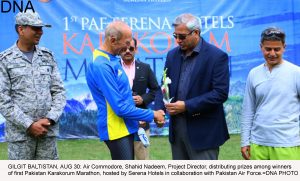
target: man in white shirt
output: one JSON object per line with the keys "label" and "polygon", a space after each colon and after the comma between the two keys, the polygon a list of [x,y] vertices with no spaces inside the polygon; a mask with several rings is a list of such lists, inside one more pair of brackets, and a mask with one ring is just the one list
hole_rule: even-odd
{"label": "man in white shirt", "polygon": [[261,33],[261,50],[265,59],[264,63],[252,69],[249,74],[247,79],[246,88],[243,105],[243,111],[241,125],[241,151],[242,155],[245,159],[260,160],[300,160],[300,141],[299,126],[300,104],[300,68],[282,58],[286,46],[285,41],[285,33],[281,30],[277,28],[268,28]]}

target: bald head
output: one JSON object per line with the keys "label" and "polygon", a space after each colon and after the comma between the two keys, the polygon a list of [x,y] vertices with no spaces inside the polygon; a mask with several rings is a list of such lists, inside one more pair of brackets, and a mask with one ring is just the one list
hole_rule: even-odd
{"label": "bald head", "polygon": [[120,50],[122,49],[126,49],[129,46],[132,39],[132,32],[130,27],[125,23],[121,21],[114,21],[107,26],[105,30],[105,38],[104,49],[114,55],[116,55],[120,54]]}
{"label": "bald head", "polygon": [[123,35],[129,34],[131,35],[132,33],[130,28],[127,24],[122,21],[115,21],[111,23],[106,27],[105,32],[105,38],[115,37],[117,41],[121,39]]}

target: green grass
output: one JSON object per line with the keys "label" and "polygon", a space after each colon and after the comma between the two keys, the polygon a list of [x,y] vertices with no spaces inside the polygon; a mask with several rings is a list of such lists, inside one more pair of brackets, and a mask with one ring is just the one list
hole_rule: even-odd
{"label": "green grass", "polygon": [[[58,140],[58,147],[59,155],[61,160],[110,160],[110,155],[107,147],[104,142],[101,142],[97,139],[77,139],[73,140]],[[171,160],[171,152],[170,145],[168,141],[168,137],[151,137],[150,156],[150,160]],[[241,160],[242,158],[240,152],[240,135],[231,135],[230,140],[225,143],[221,148],[219,158],[221,160]],[[7,143],[0,143],[0,160],[7,160]]]}

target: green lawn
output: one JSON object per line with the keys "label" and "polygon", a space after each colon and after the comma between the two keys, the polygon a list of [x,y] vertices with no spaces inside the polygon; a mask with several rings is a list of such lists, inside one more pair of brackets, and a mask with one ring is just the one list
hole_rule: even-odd
{"label": "green lawn", "polygon": [[[101,142],[97,139],[87,139],[81,140],[78,139],[74,140],[58,140],[58,147],[59,155],[61,160],[109,160],[110,158],[109,152],[104,142]],[[171,154],[170,145],[168,141],[168,137],[151,137],[150,156],[150,160],[171,160]],[[230,141],[228,141],[221,147],[219,159],[222,160],[241,160],[242,158],[240,152],[240,135],[231,135]],[[0,143],[0,160],[7,160],[7,143]]]}

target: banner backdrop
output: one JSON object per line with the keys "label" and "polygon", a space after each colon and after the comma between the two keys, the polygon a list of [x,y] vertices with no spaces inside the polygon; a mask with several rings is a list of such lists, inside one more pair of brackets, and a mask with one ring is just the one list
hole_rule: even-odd
{"label": "banner backdrop", "polygon": [[[67,93],[67,104],[60,120],[60,138],[92,138],[97,137],[96,123],[97,109],[85,81],[85,74],[88,62],[92,60],[92,50],[101,47],[104,40],[104,30],[108,23],[118,19],[126,22],[133,29],[133,35],[138,41],[138,48],[137,59],[150,64],[160,82],[167,52],[177,46],[172,34],[174,30],[172,24],[175,17],[183,13],[191,13],[198,17],[201,25],[201,37],[228,53],[230,58],[230,96],[225,105],[227,123],[231,133],[240,133],[239,125],[245,82],[250,69],[264,62],[259,46],[260,34],[264,29],[270,26],[276,26],[282,28],[287,33],[287,46],[284,58],[299,65],[300,61],[300,0],[261,0],[256,2],[248,0],[211,0],[207,1],[193,0],[83,0],[73,1],[51,0],[31,0],[32,7],[38,12],[45,23],[51,24],[52,28],[44,28],[44,33],[39,46],[45,46],[53,51],[59,66]],[[17,37],[14,28],[14,16],[19,10],[12,5],[23,3],[24,10],[28,1],[1,1],[0,32],[0,52],[15,44]],[[168,135],[168,124],[163,128],[158,129],[153,123],[151,127],[151,135]],[[4,130],[5,120],[0,117],[0,140],[4,142]]]}

